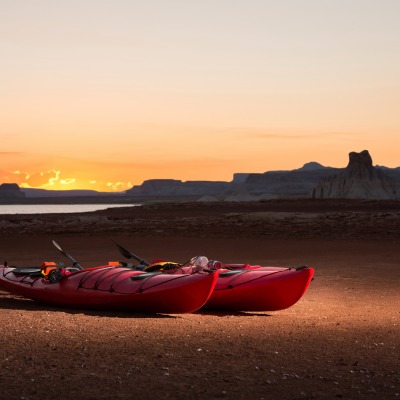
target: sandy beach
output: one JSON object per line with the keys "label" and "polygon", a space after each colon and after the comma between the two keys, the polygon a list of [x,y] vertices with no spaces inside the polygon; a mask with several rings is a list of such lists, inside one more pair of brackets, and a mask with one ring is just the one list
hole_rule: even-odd
{"label": "sandy beach", "polygon": [[123,259],[113,244],[111,238],[145,259],[161,257],[181,262],[197,254],[228,262],[248,262],[254,264],[284,266],[308,265],[315,268],[315,277],[303,298],[291,308],[274,312],[242,312],[228,313],[205,310],[183,315],[143,314],[91,311],[46,307],[23,298],[0,291],[1,368],[0,373],[1,399],[180,399],[224,398],[229,399],[399,399],[400,392],[400,205],[395,202],[314,202],[306,200],[239,204],[163,204],[71,215],[36,215],[0,216],[1,258],[14,266],[40,265],[42,261],[68,261],[51,245],[52,238],[85,267]]}

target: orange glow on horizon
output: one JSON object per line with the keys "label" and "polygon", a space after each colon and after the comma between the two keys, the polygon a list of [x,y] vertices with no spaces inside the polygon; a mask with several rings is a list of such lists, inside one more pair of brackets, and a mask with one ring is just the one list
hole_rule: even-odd
{"label": "orange glow on horizon", "polygon": [[[375,165],[384,165],[390,167],[398,167],[397,158],[397,148],[392,148],[391,154],[382,146],[366,146],[360,147],[355,144],[346,146],[333,143],[329,145],[330,153],[318,154],[318,138],[313,135],[300,135],[295,139],[283,136],[280,146],[276,137],[268,134],[254,139],[261,145],[252,147],[245,151],[245,141],[235,154],[232,150],[225,154],[217,148],[202,156],[202,150],[185,153],[179,156],[179,152],[160,154],[156,157],[126,161],[113,160],[101,161],[84,160],[67,157],[43,157],[43,155],[3,155],[9,161],[5,164],[11,167],[23,164],[23,169],[0,170],[0,183],[15,183],[24,188],[38,188],[50,190],[94,190],[104,192],[122,192],[149,179],[178,179],[184,181],[191,180],[232,181],[234,173],[262,173],[275,170],[290,170],[302,167],[305,163],[314,161],[326,166],[344,168],[348,162],[348,152],[355,151],[369,150]],[[296,140],[295,148],[288,148],[286,142]]]}

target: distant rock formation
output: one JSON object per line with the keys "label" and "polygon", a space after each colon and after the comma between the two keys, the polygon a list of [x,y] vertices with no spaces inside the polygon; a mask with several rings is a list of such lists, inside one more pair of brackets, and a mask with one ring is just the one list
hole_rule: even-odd
{"label": "distant rock formation", "polygon": [[77,189],[67,190],[50,190],[35,188],[22,188],[21,191],[25,194],[27,198],[41,198],[45,197],[47,198],[70,197],[90,197],[107,196],[114,197],[123,195],[122,193],[106,192],[100,192],[93,190],[81,190]]}
{"label": "distant rock formation", "polygon": [[2,183],[4,184],[0,184],[0,198],[24,198],[25,196],[25,192],[24,194],[16,183]]}
{"label": "distant rock formation", "polygon": [[141,186],[136,186],[126,191],[126,194],[130,196],[192,196],[197,195],[201,196],[206,195],[217,195],[227,190],[229,186],[229,182],[215,181],[190,181],[182,182],[181,180],[167,179],[151,179],[143,182]]}
{"label": "distant rock formation", "polygon": [[306,164],[301,168],[289,171],[271,171],[260,174],[249,174],[241,189],[246,191],[252,195],[274,198],[304,197],[305,198],[309,197],[316,184],[322,179],[334,174],[340,170],[336,168],[322,166],[321,164],[315,162],[311,162]]}
{"label": "distant rock formation", "polygon": [[349,164],[346,168],[336,168],[324,166],[316,162],[308,162],[298,169],[288,170],[269,171],[264,173],[235,173],[231,182],[217,181],[185,181],[170,179],[150,179],[126,191],[126,196],[158,197],[162,198],[178,196],[191,198],[195,197],[202,202],[209,201],[244,201],[295,198],[345,198],[368,199],[395,199],[400,198],[400,168],[374,167],[368,151],[364,151],[360,153],[351,152]]}
{"label": "distant rock formation", "polygon": [[384,169],[375,167],[373,165],[372,159],[368,151],[365,150],[359,153],[355,152],[349,153],[349,162],[346,168],[340,172],[331,176],[325,178],[317,184],[312,193],[312,198],[338,198],[361,199],[396,199],[400,198],[400,188],[395,179],[387,174]]}
{"label": "distant rock formation", "polygon": [[376,168],[385,172],[385,174],[393,179],[398,183],[400,184],[400,167],[394,168],[390,168],[383,166],[378,166],[377,164]]}
{"label": "distant rock formation", "polygon": [[144,181],[141,185],[136,186],[126,191],[126,195],[131,196],[217,196],[223,198],[227,201],[241,201],[262,199],[283,198],[298,197],[309,198],[312,190],[321,179],[335,173],[340,169],[325,167],[315,162],[311,162],[298,169],[291,171],[272,171],[264,173],[235,173],[232,182],[210,181],[189,181],[183,182],[179,180],[169,179],[153,179]]}
{"label": "distant rock formation", "polygon": [[253,201],[257,201],[260,199],[256,196],[252,195],[248,193],[235,193],[230,195],[224,198],[224,201],[229,202],[244,202]]}
{"label": "distant rock formation", "polygon": [[313,171],[321,169],[323,169],[328,168],[316,162],[309,162],[305,164],[300,168],[296,171]]}
{"label": "distant rock formation", "polygon": [[233,178],[232,184],[241,184],[245,182],[250,174],[251,173],[234,173]]}
{"label": "distant rock formation", "polygon": [[205,195],[203,196],[196,201],[199,202],[203,202],[208,203],[213,202],[217,202],[220,200],[217,197],[208,195]]}

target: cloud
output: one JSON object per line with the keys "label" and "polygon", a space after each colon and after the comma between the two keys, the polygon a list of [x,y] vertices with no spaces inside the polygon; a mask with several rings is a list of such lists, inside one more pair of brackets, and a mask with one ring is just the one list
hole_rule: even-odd
{"label": "cloud", "polygon": [[37,188],[40,187],[53,186],[59,179],[60,171],[54,170],[48,170],[50,171],[41,172],[37,172],[32,174],[27,177],[26,181],[23,182],[24,186],[26,185],[29,187]]}
{"label": "cloud", "polygon": [[58,189],[86,189],[90,187],[98,191],[113,191],[120,192],[132,188],[133,184],[128,181],[103,181],[72,178],[64,178],[60,170],[51,169],[51,170],[30,173],[18,170],[14,171],[8,171],[0,170],[0,183],[15,183],[24,188],[37,188],[53,190]]}
{"label": "cloud", "polygon": [[107,181],[106,186],[108,189],[112,189],[114,191],[123,191],[132,188],[132,186],[133,186],[131,182],[108,182]]}
{"label": "cloud", "polygon": [[354,135],[353,133],[343,132],[328,132],[306,133],[302,132],[296,133],[279,133],[257,132],[251,132],[243,133],[247,138],[262,139],[268,140],[269,139],[285,139],[290,140],[305,139],[328,138],[326,137],[350,136]]}
{"label": "cloud", "polygon": [[15,170],[17,171],[12,171],[11,173],[16,175],[19,176],[19,175],[24,176],[25,179],[28,179],[30,175],[29,174],[29,173],[23,171]]}
{"label": "cloud", "polygon": [[264,134],[253,134],[252,136],[253,138],[264,139],[297,139],[314,138],[320,135],[302,134],[304,135],[292,134],[271,134],[268,133]]}
{"label": "cloud", "polygon": [[62,179],[61,178],[60,183],[64,185],[68,185],[72,184],[76,182],[76,179],[74,178],[70,178],[66,179]]}
{"label": "cloud", "polygon": [[[109,181],[108,182],[93,180],[91,180],[88,182],[90,186],[91,185],[95,186],[94,190],[101,191],[107,191],[107,192],[111,191],[120,192],[124,191],[133,187],[133,184],[129,181],[115,181],[117,182]],[[84,186],[88,187],[88,184]]]}
{"label": "cloud", "polygon": [[29,173],[17,170],[18,171],[6,171],[0,170],[0,183],[15,183],[20,184],[25,181],[29,178]]}
{"label": "cloud", "polygon": [[70,185],[76,182],[76,178],[65,178],[61,179],[61,171],[52,169],[54,170],[51,170],[31,173],[18,171],[7,172],[3,171],[0,172],[0,180],[19,184],[22,187],[34,188],[55,189],[55,186],[62,185]]}

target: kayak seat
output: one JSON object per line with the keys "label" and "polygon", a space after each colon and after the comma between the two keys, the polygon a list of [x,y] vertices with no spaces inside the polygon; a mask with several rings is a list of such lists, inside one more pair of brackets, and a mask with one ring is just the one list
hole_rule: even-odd
{"label": "kayak seat", "polygon": [[[19,267],[21,268],[16,268],[11,271],[16,275],[22,276],[39,277],[43,276],[40,267]],[[77,268],[72,267],[70,268],[66,268],[66,270],[72,273],[80,270]]]}
{"label": "kayak seat", "polygon": [[232,271],[223,272],[219,274],[219,277],[227,277],[232,276],[246,272],[246,270],[230,270]]}
{"label": "kayak seat", "polygon": [[297,267],[293,268],[297,271],[301,271],[300,270],[308,268],[308,266],[306,265],[304,265],[302,266]]}
{"label": "kayak seat", "polygon": [[132,280],[142,280],[153,276],[163,274],[160,272],[151,272],[149,273],[144,273],[132,276],[131,279]]}
{"label": "kayak seat", "polygon": [[78,268],[73,267],[69,268],[66,268],[66,270],[72,273],[75,272],[80,271],[80,269]]}
{"label": "kayak seat", "polygon": [[39,267],[19,267],[21,268],[16,268],[11,271],[16,275],[29,275],[38,276],[42,275],[41,272],[41,268]]}

